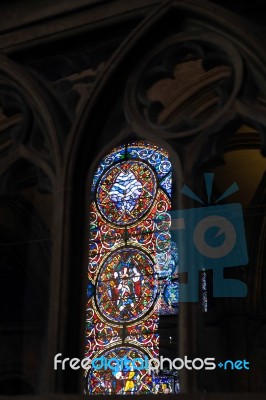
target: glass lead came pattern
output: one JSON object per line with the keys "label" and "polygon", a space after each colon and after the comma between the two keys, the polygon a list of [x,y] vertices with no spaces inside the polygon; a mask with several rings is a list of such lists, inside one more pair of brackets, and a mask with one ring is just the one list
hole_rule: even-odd
{"label": "glass lead came pattern", "polygon": [[99,180],[102,175],[106,170],[108,168],[115,163],[119,161],[121,161],[125,159],[125,146],[121,146],[117,148],[116,148],[108,155],[102,160],[95,174],[93,179],[93,183],[91,188],[91,192],[94,192],[97,184]]}
{"label": "glass lead came pattern", "polygon": [[[88,390],[89,394],[135,394],[133,393],[142,394],[153,393],[153,376],[148,374],[146,367],[147,359],[147,355],[142,350],[131,347],[118,347],[102,353],[98,358],[103,356],[106,363],[111,359],[126,360],[126,361],[118,363],[113,360],[113,370],[108,368],[104,369],[104,363],[101,364],[100,359],[97,365],[98,370],[92,368],[88,374]],[[137,368],[133,367],[137,364]]]}
{"label": "glass lead came pattern", "polygon": [[165,190],[169,197],[171,197],[172,185],[172,180],[171,175],[169,175],[165,177],[160,183],[163,189]]}
{"label": "glass lead came pattern", "polygon": [[142,190],[142,185],[136,178],[134,174],[130,171],[123,172],[123,170],[117,177],[114,184],[111,188],[109,195],[110,199],[114,202],[118,210],[124,212],[131,212],[135,206],[141,194]]}
{"label": "glass lead came pattern", "polygon": [[100,179],[96,195],[97,203],[100,212],[108,221],[114,224],[121,225],[131,224],[139,220],[150,208],[155,198],[157,185],[156,178],[151,168],[145,163],[133,161],[126,161],[115,165],[106,171],[102,178]]}
{"label": "glass lead came pattern", "polygon": [[147,142],[138,143],[138,142],[133,143],[129,144],[127,150],[129,158],[144,160],[152,166],[156,172],[159,181],[172,171],[170,160],[169,162],[168,158],[168,154],[162,149],[155,145],[153,145]]}
{"label": "glass lead came pattern", "polygon": [[144,368],[134,368],[133,358],[159,357],[158,313],[168,315],[177,312],[175,290],[170,290],[171,285],[175,285],[178,278],[177,265],[177,255],[172,254],[176,249],[171,242],[170,229],[171,219],[169,214],[172,182],[171,177],[171,166],[167,152],[155,145],[144,141],[138,141],[115,147],[101,162],[95,174],[91,190],[93,197],[90,207],[90,234],[88,276],[89,280],[86,319],[86,351],[85,356],[91,359],[103,355],[108,359],[114,357],[119,359],[126,355],[130,361],[128,365],[115,371],[110,369],[100,370],[93,368],[87,371],[87,394],[134,394],[163,393],[171,392],[166,387],[174,388],[173,382],[164,378],[159,381]]}
{"label": "glass lead came pattern", "polygon": [[127,322],[139,319],[151,308],[155,300],[157,286],[154,273],[154,269],[152,259],[139,249],[131,248],[125,248],[115,252],[106,260],[100,273],[96,289],[97,297],[97,303],[101,314],[108,319],[115,323]]}

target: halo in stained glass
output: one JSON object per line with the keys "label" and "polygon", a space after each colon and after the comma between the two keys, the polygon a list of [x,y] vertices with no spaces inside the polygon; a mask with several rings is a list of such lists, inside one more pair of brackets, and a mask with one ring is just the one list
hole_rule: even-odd
{"label": "halo in stained glass", "polygon": [[138,248],[132,247],[126,247],[115,251],[104,262],[99,274],[96,286],[96,301],[100,314],[107,320],[117,324],[134,322],[142,318],[148,311],[153,309],[153,306],[156,300],[157,288],[157,283],[154,268],[154,263],[150,256]]}
{"label": "halo in stained glass", "polygon": [[[145,394],[152,393],[153,389],[153,375],[148,373],[148,365],[147,365],[148,358],[143,351],[138,348],[126,346],[123,346],[108,350],[97,357],[96,368],[91,368],[87,376],[87,382],[88,394],[107,394]],[[107,367],[111,363],[111,368],[105,368],[105,365],[101,365],[101,360],[105,361]]]}
{"label": "halo in stained glass", "polygon": [[157,189],[157,182],[156,177],[152,169],[145,162],[129,160],[118,163],[108,169],[101,178],[97,187],[96,196],[96,203],[99,210],[104,217],[111,223],[119,225],[126,225],[131,224],[139,220],[151,207],[155,198]]}

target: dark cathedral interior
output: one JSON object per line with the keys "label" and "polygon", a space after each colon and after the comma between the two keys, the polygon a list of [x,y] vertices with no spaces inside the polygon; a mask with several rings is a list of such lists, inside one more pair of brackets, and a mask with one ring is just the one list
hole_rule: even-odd
{"label": "dark cathedral interior", "polygon": [[[2,0],[0,4],[0,374],[0,398],[77,399],[110,396],[113,400],[127,394],[141,400],[153,394],[180,399],[263,400],[266,392],[266,19],[264,0],[79,0]],[[72,369],[67,361],[63,369],[62,359],[101,358],[126,357],[130,360],[121,370]],[[177,359],[182,368],[172,369],[166,364],[150,374],[133,361],[141,357]],[[215,359],[214,368],[198,367],[200,360]],[[186,359],[199,361],[186,366]],[[61,360],[55,367],[55,357]]]}

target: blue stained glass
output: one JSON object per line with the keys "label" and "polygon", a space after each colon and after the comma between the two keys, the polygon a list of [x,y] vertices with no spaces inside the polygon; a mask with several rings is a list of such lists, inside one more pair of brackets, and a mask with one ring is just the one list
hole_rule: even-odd
{"label": "blue stained glass", "polygon": [[123,161],[125,158],[126,148],[125,150],[125,145],[123,145],[116,148],[102,160],[94,176],[92,186],[90,191],[94,192],[97,184],[101,176],[110,166],[119,161]]}
{"label": "blue stained glass", "polygon": [[178,307],[179,297],[179,284],[176,282],[170,282],[166,287],[164,293],[164,297],[167,303],[173,307]]}
{"label": "blue stained glass", "polygon": [[160,375],[155,377],[155,393],[158,394],[165,394],[178,393],[178,390],[176,393],[176,382],[178,382],[178,378],[172,374],[172,376],[160,376]]}
{"label": "blue stained glass", "polygon": [[178,269],[178,250],[176,245],[173,241],[170,244],[170,250],[166,252],[157,253],[156,258],[157,264],[159,268],[158,274],[159,278],[163,278],[172,277],[176,276]]}
{"label": "blue stained glass", "polygon": [[164,213],[157,214],[154,220],[154,221],[156,224],[156,228],[160,231],[169,231],[169,229],[171,225],[171,217],[169,213],[163,212]]}
{"label": "blue stained glass", "polygon": [[165,190],[169,197],[171,197],[172,185],[172,180],[171,175],[168,175],[167,177],[163,179],[160,183],[161,187]]}
{"label": "blue stained glass", "polygon": [[161,294],[160,301],[159,311],[159,315],[174,315],[178,313],[178,309],[177,305],[178,299],[175,298],[177,294],[176,292],[177,286],[172,284],[173,279],[178,279],[178,250],[175,242],[171,242],[169,250],[165,252],[157,253],[156,257],[157,265],[159,268],[158,272],[159,282],[159,290]]}
{"label": "blue stained glass", "polygon": [[127,211],[131,212],[135,206],[137,201],[141,195],[142,189],[142,184],[138,181],[133,173],[129,171],[122,171],[117,177],[114,183],[109,192],[109,196],[114,203],[115,203],[118,210]]}
{"label": "blue stained glass", "polygon": [[143,146],[148,146],[144,148],[140,144],[140,142],[136,143],[132,143],[128,146],[127,151],[129,157],[133,159],[142,159],[149,163],[155,170],[159,179],[161,180],[163,178],[171,171],[171,164],[169,160],[166,152],[164,153],[160,148],[155,145],[147,144],[143,141]]}
{"label": "blue stained glass", "polygon": [[93,296],[95,291],[95,285],[93,285],[91,281],[89,281],[87,287],[87,297],[89,298]]}
{"label": "blue stained glass", "polygon": [[207,281],[206,272],[204,269],[202,272],[202,277],[201,281],[202,287],[202,310],[205,312],[209,311],[208,310],[208,305],[207,288]]}

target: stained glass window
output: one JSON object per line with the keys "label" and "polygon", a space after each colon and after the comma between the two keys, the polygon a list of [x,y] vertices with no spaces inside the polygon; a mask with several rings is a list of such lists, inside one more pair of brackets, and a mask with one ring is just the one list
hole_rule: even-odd
{"label": "stained glass window", "polygon": [[89,244],[87,321],[86,328],[86,357],[96,361],[103,360],[113,362],[126,356],[128,361],[127,365],[119,365],[115,370],[94,365],[86,372],[86,393],[93,394],[160,393],[164,388],[166,392],[174,392],[174,378],[160,377],[148,372],[145,368],[135,364],[137,360],[147,360],[152,357],[159,358],[159,348],[158,321],[160,314],[176,314],[178,309],[178,258],[176,244],[171,242],[170,228],[171,220],[169,212],[171,207],[172,170],[167,152],[156,145],[143,141],[133,141],[114,148],[101,162],[94,176],[91,192],[90,215],[90,237]]}
{"label": "stained glass window", "polygon": [[[115,148],[102,160],[95,173],[91,189],[88,262],[88,275],[86,321],[86,347],[85,356],[93,360],[93,364],[86,370],[86,394],[147,394],[174,393],[179,392],[179,383],[177,371],[162,371],[158,374],[148,373],[147,366],[141,364],[142,360],[159,357],[159,343],[158,324],[160,316],[174,315],[178,313],[179,299],[178,256],[178,245],[171,240],[170,230],[171,222],[170,212],[171,208],[172,169],[167,152],[156,145],[143,141],[132,141]],[[207,303],[206,272],[202,276],[202,308],[207,311]],[[120,360],[126,357],[127,363],[116,365],[116,360]]]}

